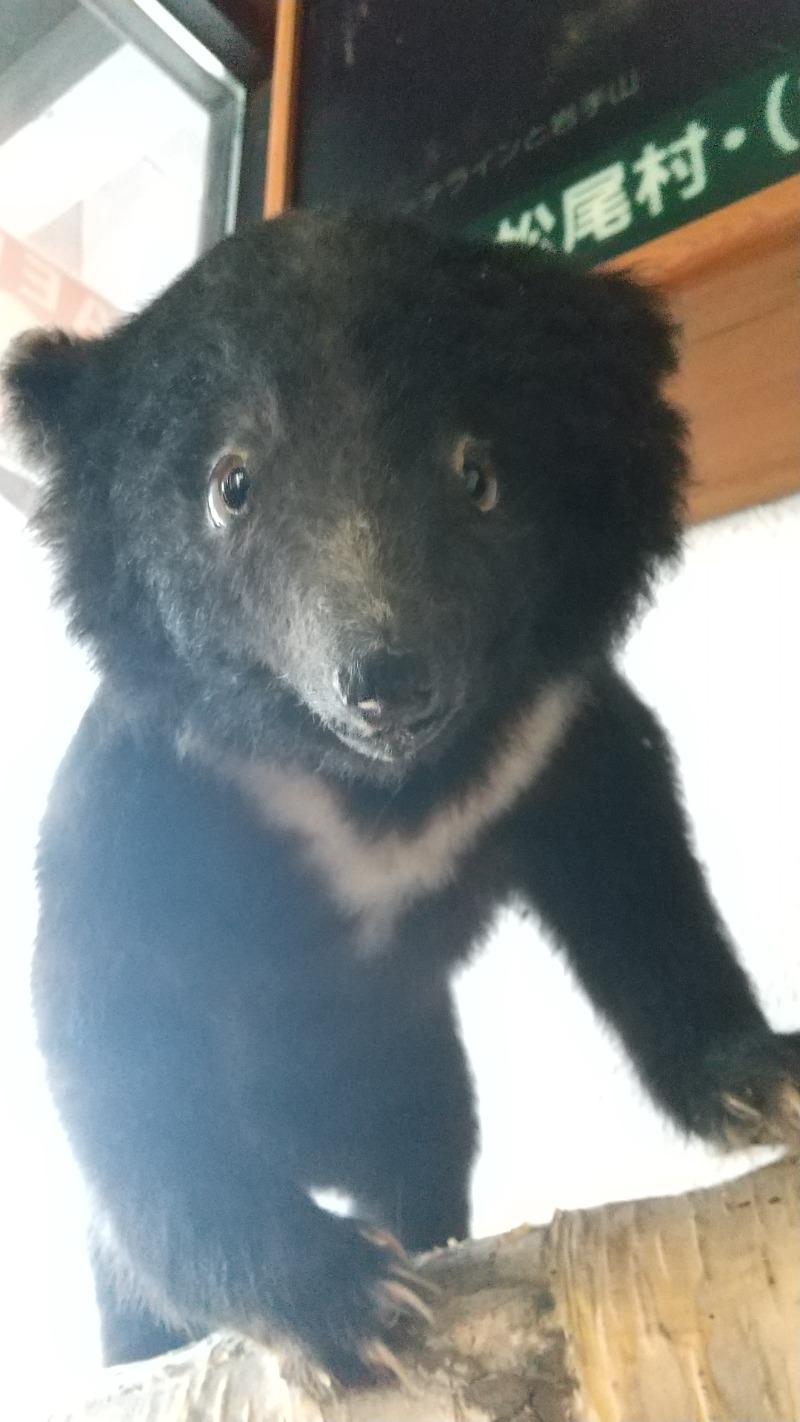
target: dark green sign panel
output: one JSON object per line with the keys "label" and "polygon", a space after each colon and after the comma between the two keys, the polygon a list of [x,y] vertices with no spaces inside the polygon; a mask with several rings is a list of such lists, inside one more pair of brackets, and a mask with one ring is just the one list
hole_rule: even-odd
{"label": "dark green sign panel", "polygon": [[553,179],[510,205],[470,224],[469,231],[560,252],[591,264],[624,252],[800,171],[800,56],[784,57],[773,69],[760,71],[678,112],[557,179]]}

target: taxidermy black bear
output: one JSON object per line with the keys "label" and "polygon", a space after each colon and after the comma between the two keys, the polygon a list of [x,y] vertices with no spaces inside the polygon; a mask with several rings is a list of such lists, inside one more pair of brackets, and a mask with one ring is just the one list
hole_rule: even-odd
{"label": "taxidermy black bear", "polygon": [[[671,330],[653,299],[621,276],[576,274],[527,251],[435,237],[411,225],[346,216],[291,215],[223,242],[140,315],[97,341],[37,332],[18,345],[6,374],[18,428],[49,479],[37,523],[57,562],[58,594],[102,681],[60,772],[42,830],[35,1005],[53,1092],[95,1204],[97,1272],[108,1360],[142,1356],[219,1326],[296,1339],[341,1379],[381,1367],[397,1313],[418,1304],[390,1235],[414,1252],[466,1234],[475,1124],[469,1076],[455,1026],[448,979],[483,938],[499,904],[523,899],[542,915],[598,1009],[619,1035],[655,1101],[685,1130],[726,1142],[800,1141],[800,1035],[777,1036],[766,1023],[693,858],[663,732],[609,660],[661,561],[676,554],[685,470],[681,421],[659,390],[675,361]],[[320,1209],[312,1194],[336,1186],[357,1202],[351,1219]]]}

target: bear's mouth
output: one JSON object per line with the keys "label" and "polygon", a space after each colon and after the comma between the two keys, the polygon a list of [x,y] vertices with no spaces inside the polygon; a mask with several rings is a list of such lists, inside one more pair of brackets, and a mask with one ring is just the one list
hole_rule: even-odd
{"label": "bear's mouth", "polygon": [[365,721],[334,724],[332,728],[340,741],[350,749],[368,759],[397,763],[414,759],[421,751],[434,743],[441,735],[452,719],[454,711],[444,713],[437,711],[406,725],[387,722],[377,725],[371,725]]}

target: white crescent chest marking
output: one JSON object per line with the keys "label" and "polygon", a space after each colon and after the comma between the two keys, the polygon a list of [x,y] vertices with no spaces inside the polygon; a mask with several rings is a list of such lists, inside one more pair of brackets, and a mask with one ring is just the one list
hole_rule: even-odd
{"label": "white crescent chest marking", "polygon": [[337,908],[355,921],[364,947],[385,941],[397,916],[414,901],[441,888],[454,879],[460,861],[476,844],[482,832],[502,817],[537,779],[564,738],[584,700],[584,689],[573,680],[550,687],[519,717],[480,776],[461,793],[439,807],[411,831],[371,831],[349,817],[343,797],[332,784],[310,774],[259,761],[211,757],[214,770],[235,786],[265,825],[296,837],[303,858],[321,881]]}

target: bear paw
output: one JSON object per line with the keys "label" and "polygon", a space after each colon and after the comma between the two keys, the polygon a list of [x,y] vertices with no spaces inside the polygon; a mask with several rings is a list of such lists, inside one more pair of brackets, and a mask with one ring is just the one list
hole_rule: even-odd
{"label": "bear paw", "polygon": [[399,1243],[385,1231],[353,1223],[346,1244],[331,1267],[325,1271],[325,1278],[303,1316],[295,1317],[293,1332],[312,1352],[325,1369],[341,1383],[352,1385],[375,1383],[392,1374],[405,1384],[409,1378],[393,1348],[399,1340],[432,1323],[432,1313],[422,1294],[434,1290],[417,1273]]}
{"label": "bear paw", "polygon": [[715,1064],[718,1087],[718,1114],[716,1136],[726,1149],[739,1149],[759,1145],[782,1145],[792,1154],[800,1153],[800,1033],[770,1036],[732,1049],[722,1063],[718,1058]]}

